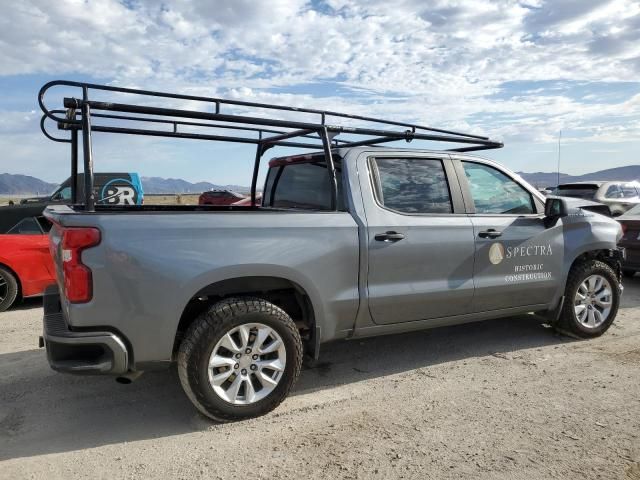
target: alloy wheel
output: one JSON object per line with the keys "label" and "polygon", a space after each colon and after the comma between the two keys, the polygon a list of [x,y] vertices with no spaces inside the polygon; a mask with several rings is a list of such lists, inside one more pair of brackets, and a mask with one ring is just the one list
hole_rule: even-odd
{"label": "alloy wheel", "polygon": [[216,344],[209,359],[208,370],[208,376],[210,384],[216,394],[225,401],[234,405],[247,405],[260,401],[270,394],[277,386],[283,375],[286,364],[286,347],[281,337],[272,327],[259,323],[248,323],[236,327],[227,332]]}
{"label": "alloy wheel", "polygon": [[610,283],[604,276],[595,274],[586,278],[579,286],[574,299],[574,309],[575,317],[582,326],[588,328],[596,328],[603,324],[608,318],[611,311],[612,303],[612,287]]}

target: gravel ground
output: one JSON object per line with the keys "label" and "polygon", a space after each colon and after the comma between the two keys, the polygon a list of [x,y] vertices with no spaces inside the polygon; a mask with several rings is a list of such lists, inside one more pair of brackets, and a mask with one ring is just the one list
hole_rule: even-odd
{"label": "gravel ground", "polygon": [[516,479],[571,478],[640,479],[640,277],[626,282],[623,304],[616,323],[603,337],[590,341],[579,341],[556,335],[533,315],[325,346],[318,365],[304,370],[294,393],[274,412],[256,420],[216,426],[197,414],[180,389],[176,371],[146,373],[130,386],[120,385],[108,378],[68,376],[54,373],[47,366],[44,351],[36,348],[43,312],[35,300],[18,309],[0,314],[0,479],[104,478],[231,479],[315,478]]}

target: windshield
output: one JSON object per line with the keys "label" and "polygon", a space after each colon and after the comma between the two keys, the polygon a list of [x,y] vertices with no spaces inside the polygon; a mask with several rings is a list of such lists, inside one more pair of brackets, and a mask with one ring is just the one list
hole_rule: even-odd
{"label": "windshield", "polygon": [[595,195],[597,191],[598,187],[594,185],[593,186],[587,185],[562,185],[558,186],[554,192],[555,195],[569,197],[585,199],[590,200],[594,199]]}

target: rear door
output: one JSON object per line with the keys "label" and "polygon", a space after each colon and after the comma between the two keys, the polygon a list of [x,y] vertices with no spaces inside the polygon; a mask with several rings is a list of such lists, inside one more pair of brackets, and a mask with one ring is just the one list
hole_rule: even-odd
{"label": "rear door", "polygon": [[358,160],[358,172],[368,172],[360,177],[367,221],[368,263],[367,284],[371,317],[376,324],[390,324],[470,313],[473,294],[473,267],[474,249],[473,228],[470,220],[464,211],[460,189],[449,155],[382,154],[362,157]]}
{"label": "rear door", "polygon": [[474,282],[475,288],[473,312],[481,312],[545,304],[549,304],[559,286],[563,256],[563,246],[562,223],[547,229],[544,220],[544,205],[519,180],[494,164],[477,160],[463,159],[454,161],[472,223],[475,242]]}

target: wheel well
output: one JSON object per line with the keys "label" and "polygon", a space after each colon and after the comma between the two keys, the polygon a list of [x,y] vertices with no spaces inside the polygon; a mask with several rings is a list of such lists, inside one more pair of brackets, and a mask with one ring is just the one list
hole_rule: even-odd
{"label": "wheel well", "polygon": [[174,341],[173,354],[175,355],[183,338],[185,333],[193,321],[210,306],[225,298],[236,296],[249,296],[264,299],[282,308],[293,320],[297,326],[306,349],[313,348],[315,341],[315,319],[312,304],[308,295],[298,284],[284,278],[257,276],[255,277],[243,277],[225,280],[208,285],[193,295],[185,307],[181,316]]}
{"label": "wheel well", "polygon": [[22,296],[22,289],[20,277],[17,274],[12,268],[5,264],[0,262],[0,267],[8,271],[12,274],[16,281],[18,289],[17,296],[18,301]]}
{"label": "wheel well", "polygon": [[609,265],[620,279],[621,273],[621,267],[620,263],[615,255],[613,250],[607,249],[602,249],[600,250],[587,251],[577,257],[573,262],[569,270],[573,269],[574,266],[589,260],[599,260]]}

